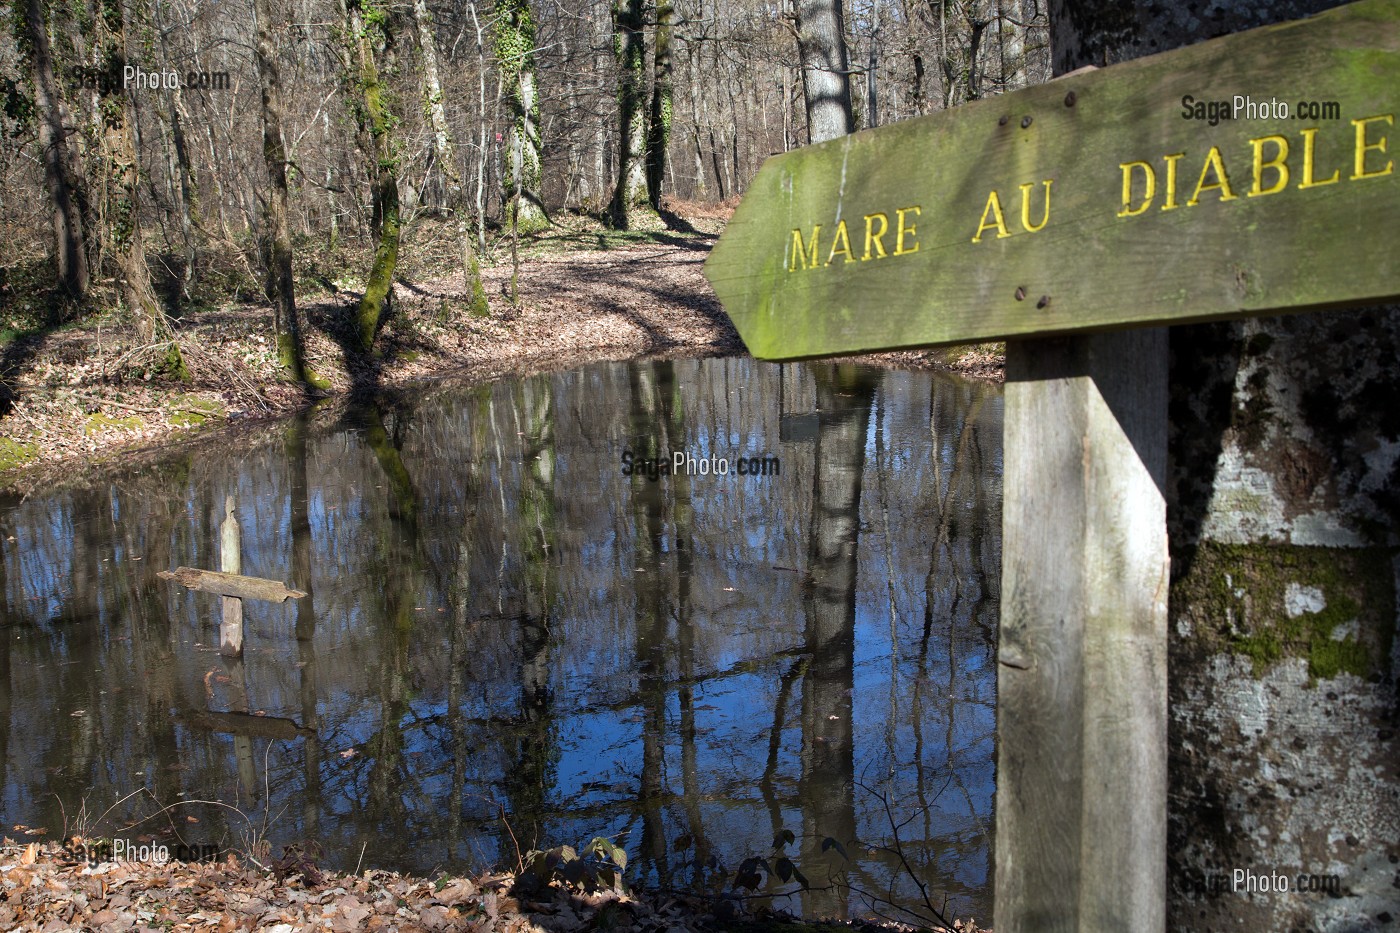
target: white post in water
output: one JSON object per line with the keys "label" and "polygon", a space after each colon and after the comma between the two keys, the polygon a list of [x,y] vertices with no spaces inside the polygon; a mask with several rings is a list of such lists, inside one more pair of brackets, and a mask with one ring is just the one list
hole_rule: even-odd
{"label": "white post in water", "polygon": [[[220,568],[222,572],[237,575],[241,574],[241,552],[240,529],[235,514],[235,497],[226,496],[225,517],[220,527]],[[241,655],[243,640],[242,598],[223,594],[221,600],[220,649],[223,654],[234,656]]]}

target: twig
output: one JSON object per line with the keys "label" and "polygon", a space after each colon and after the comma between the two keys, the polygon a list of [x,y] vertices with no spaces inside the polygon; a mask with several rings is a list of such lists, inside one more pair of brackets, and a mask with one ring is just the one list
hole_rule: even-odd
{"label": "twig", "polygon": [[22,407],[17,403],[12,406],[11,411],[18,415],[34,428],[38,433],[49,439],[57,440],[56,436],[51,434],[37,422],[26,414]]}

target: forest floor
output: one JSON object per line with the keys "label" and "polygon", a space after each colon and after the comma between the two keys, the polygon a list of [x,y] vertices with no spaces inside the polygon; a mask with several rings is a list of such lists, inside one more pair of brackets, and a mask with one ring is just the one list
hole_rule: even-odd
{"label": "forest floor", "polygon": [[[346,396],[448,376],[473,381],[573,367],[595,361],[744,353],[743,345],[701,272],[728,212],[695,209],[664,232],[615,232],[586,217],[568,216],[550,232],[521,239],[514,298],[509,244],[499,238],[482,270],[491,310],[487,317],[468,314],[460,268],[453,269],[455,238],[447,224],[422,223],[403,251],[391,315],[379,337],[373,358],[355,350],[351,324],[363,281],[355,276],[369,265],[366,251],[300,249],[296,271],[308,363],[331,387],[319,395]],[[34,488],[74,463],[99,464],[132,451],[158,447],[192,431],[289,413],[314,402],[276,363],[271,315],[246,259],[237,255],[207,275],[221,280],[172,323],[189,375],[179,380],[164,372],[168,345],[143,345],[133,324],[114,311],[55,325],[42,297],[11,275],[0,279],[0,487]],[[897,353],[861,358],[879,365],[942,369],[993,379],[1001,373],[999,346],[991,345],[949,352]]]}
{"label": "forest floor", "polygon": [[313,930],[353,933],[357,931],[470,931],[474,933],[585,933],[590,930],[623,933],[831,933],[856,929],[869,933],[992,933],[969,921],[954,921],[953,927],[917,927],[890,921],[805,922],[770,912],[754,915],[715,909],[737,903],[602,889],[589,893],[556,881],[525,895],[508,872],[469,879],[442,875],[429,879],[370,869],[351,874],[322,871],[302,855],[290,854],[266,867],[233,854],[214,862],[87,861],[73,856],[83,842],[14,844],[8,837],[0,847],[0,929],[51,933],[74,930],[115,931],[140,930],[294,933]]}

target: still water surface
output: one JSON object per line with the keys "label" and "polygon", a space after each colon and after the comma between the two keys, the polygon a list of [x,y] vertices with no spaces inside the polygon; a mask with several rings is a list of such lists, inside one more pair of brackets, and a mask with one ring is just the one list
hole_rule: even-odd
{"label": "still water surface", "polygon": [[[128,823],[166,803],[184,841],[243,848],[258,834],[275,846],[316,839],[329,866],[463,871],[515,863],[515,843],[556,845],[608,834],[628,851],[630,881],[664,888],[718,882],[747,855],[765,855],[781,828],[797,836],[787,850],[814,885],[835,877],[858,890],[916,896],[889,850],[897,842],[936,900],[959,915],[990,919],[994,772],[996,590],[1000,563],[1001,391],[933,375],[733,359],[602,365],[476,387],[437,387],[329,418],[298,417],[240,441],[194,449],[89,486],[1,502],[0,820],[72,833],[83,807],[93,834],[133,839],[162,831],[170,817]],[[230,494],[243,532],[243,573],[284,580],[310,595],[281,605],[248,602],[244,659],[227,663],[217,652],[217,599],[156,579],[157,569],[218,566],[217,527]],[[835,888],[782,902],[809,914],[864,914],[863,899]],[[647,475],[645,459],[670,461],[673,450],[709,464],[711,475]],[[825,837],[839,839],[850,860],[820,848]]]}

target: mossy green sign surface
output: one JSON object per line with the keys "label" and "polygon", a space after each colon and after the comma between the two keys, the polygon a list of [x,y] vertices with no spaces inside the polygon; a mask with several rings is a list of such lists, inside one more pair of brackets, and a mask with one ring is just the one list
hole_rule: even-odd
{"label": "mossy green sign surface", "polygon": [[705,274],[755,357],[782,359],[1245,316],[1400,298],[1400,0],[1366,0],[1305,20],[1255,30],[1107,68],[1068,75],[1051,83],[775,156],[765,163],[706,264]]}

